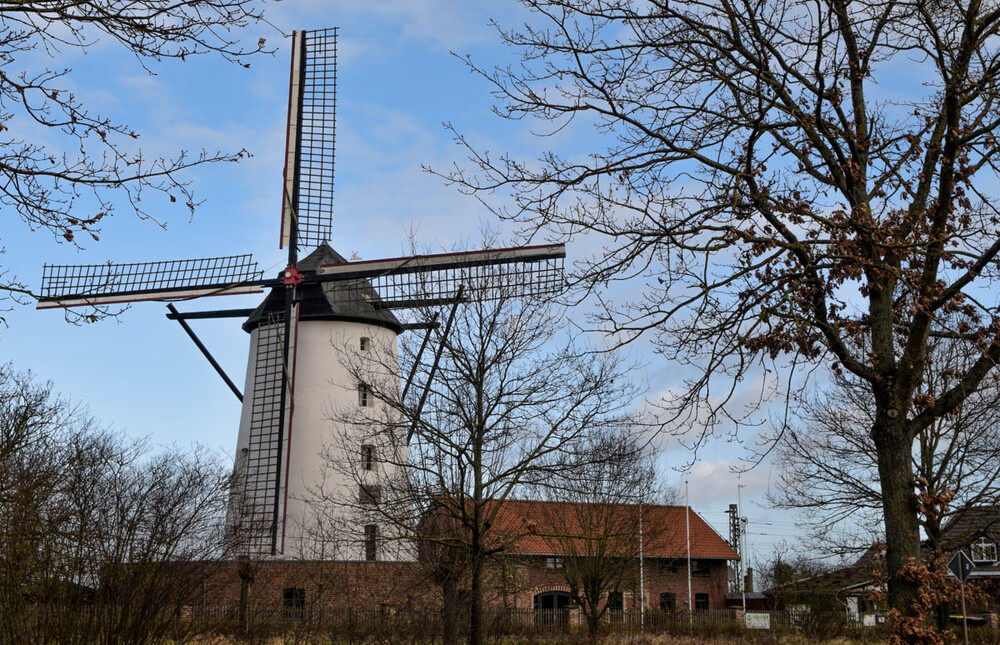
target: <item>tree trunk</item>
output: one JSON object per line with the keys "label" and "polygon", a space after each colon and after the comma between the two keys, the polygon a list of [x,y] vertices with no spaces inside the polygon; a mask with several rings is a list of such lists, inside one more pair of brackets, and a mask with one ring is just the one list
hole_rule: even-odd
{"label": "tree trunk", "polygon": [[240,582],[240,590],[238,612],[238,621],[241,634],[245,636],[249,635],[250,627],[249,604],[249,597],[250,587],[254,581],[254,567],[251,561],[246,557],[240,557],[238,567],[238,574]]}
{"label": "tree trunk", "polygon": [[596,608],[587,613],[588,632],[591,642],[596,642],[600,626],[600,618]]}
{"label": "tree trunk", "polygon": [[935,607],[935,623],[939,632],[945,632],[950,626],[950,606],[949,602],[945,601]]}
{"label": "tree trunk", "polygon": [[483,600],[482,577],[482,562],[483,558],[481,546],[474,544],[472,551],[471,589],[470,608],[470,626],[469,641],[470,645],[483,645],[482,606]]}
{"label": "tree trunk", "polygon": [[[931,559],[929,563],[932,571],[944,564],[941,541],[941,526],[940,515],[933,518],[927,518],[924,523],[924,529],[927,539],[929,554]],[[950,627],[950,609],[949,604],[946,600],[939,603],[934,610],[934,617],[938,631],[943,632]]]}
{"label": "tree trunk", "polygon": [[885,413],[879,413],[872,434],[877,450],[879,474],[881,483],[886,545],[886,571],[888,579],[888,607],[897,609],[905,615],[912,614],[911,604],[917,595],[919,584],[901,579],[898,574],[910,561],[919,562],[921,558],[919,534],[919,525],[911,461],[912,438],[903,421],[891,418]]}
{"label": "tree trunk", "polygon": [[249,600],[249,589],[250,579],[242,575],[240,577],[240,587],[238,611],[238,621],[240,633],[244,635],[248,635],[249,631],[248,608]]}
{"label": "tree trunk", "polygon": [[453,575],[449,575],[442,584],[442,594],[443,598],[442,615],[442,641],[443,645],[452,645],[458,641],[458,620],[460,605],[460,598],[458,582]]}

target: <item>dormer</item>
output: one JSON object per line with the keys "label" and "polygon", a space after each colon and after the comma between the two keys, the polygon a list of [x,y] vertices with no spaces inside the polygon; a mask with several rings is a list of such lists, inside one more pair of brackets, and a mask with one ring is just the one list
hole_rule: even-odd
{"label": "dormer", "polygon": [[971,558],[974,563],[993,563],[997,562],[997,545],[993,540],[986,536],[982,536],[970,544],[970,552]]}

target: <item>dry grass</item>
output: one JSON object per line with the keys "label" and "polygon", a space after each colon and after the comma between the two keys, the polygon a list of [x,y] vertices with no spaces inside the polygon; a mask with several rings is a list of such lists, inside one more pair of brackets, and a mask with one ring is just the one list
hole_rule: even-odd
{"label": "dry grass", "polygon": [[[776,637],[768,632],[742,636],[715,636],[709,637],[664,635],[619,637],[609,636],[600,640],[598,645],[703,645],[707,644],[728,645],[762,645],[766,644],[781,645],[812,645],[819,643],[826,645],[858,645],[871,642],[839,638],[821,641],[814,638],[786,635]],[[564,641],[568,643],[575,641]]]}
{"label": "dry grass", "polygon": [[[577,644],[598,645],[812,645],[819,643],[826,645],[867,645],[873,641],[854,640],[842,638],[820,641],[802,636],[787,636],[775,637],[767,632],[744,637],[728,636],[699,637],[695,636],[645,635],[626,636],[612,635],[599,638],[595,643],[582,634],[573,634],[558,638],[486,640],[493,645],[573,645]],[[252,640],[254,645],[338,645],[327,637],[319,637],[314,640],[300,637],[285,636],[272,638],[267,640]],[[188,645],[245,645],[246,641],[226,637],[216,636],[202,638]],[[399,641],[368,641],[366,645],[388,645],[394,642],[413,643],[401,634]],[[343,645],[350,644],[346,640]]]}

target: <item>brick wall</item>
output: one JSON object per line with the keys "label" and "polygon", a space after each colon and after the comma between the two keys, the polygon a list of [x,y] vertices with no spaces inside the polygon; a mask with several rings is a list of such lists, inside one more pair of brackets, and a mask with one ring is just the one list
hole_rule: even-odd
{"label": "brick wall", "polygon": [[252,582],[249,586],[249,602],[261,606],[283,606],[285,589],[303,589],[307,607],[359,607],[376,608],[381,606],[417,609],[428,606],[440,606],[439,590],[427,581],[423,565],[410,562],[356,562],[264,561],[244,565],[234,562],[224,562],[208,565],[200,596],[193,604],[204,604],[208,606],[238,606],[241,584],[240,575],[241,568],[252,576]]}
{"label": "brick wall", "polygon": [[[414,562],[346,562],[264,561],[243,565],[233,561],[203,564],[188,563],[183,566],[201,566],[205,572],[201,586],[192,592],[191,605],[236,607],[239,603],[241,566],[253,577],[249,592],[250,603],[259,606],[282,607],[285,589],[303,589],[307,607],[324,606],[334,608],[362,607],[367,608],[387,607],[421,609],[440,608],[442,590],[431,581],[427,566]],[[493,565],[485,572],[486,604],[532,610],[535,595],[549,591],[569,591],[563,572],[546,568],[544,558],[511,561],[503,567]],[[688,597],[685,561],[671,563],[649,559],[645,562],[643,579],[647,609],[660,609],[660,593],[673,592],[678,610],[686,610]],[[692,594],[708,593],[710,610],[724,609],[727,589],[727,563],[723,560],[706,561],[705,572],[691,574]],[[638,571],[629,571],[624,600],[625,609],[638,609]]]}
{"label": "brick wall", "polygon": [[[660,609],[660,593],[673,593],[678,611],[687,609],[688,594],[686,561],[665,561],[658,559],[645,559],[642,575],[646,607],[650,609]],[[564,572],[547,568],[543,557],[526,561],[518,567],[518,583],[511,594],[514,598],[512,605],[520,609],[533,609],[534,595],[550,591],[569,591]],[[727,561],[723,560],[702,561],[707,564],[706,573],[693,573],[691,577],[691,596],[701,593],[708,593],[710,610],[725,609],[728,586]],[[639,574],[637,565],[627,573],[624,595],[624,609],[639,609]]]}

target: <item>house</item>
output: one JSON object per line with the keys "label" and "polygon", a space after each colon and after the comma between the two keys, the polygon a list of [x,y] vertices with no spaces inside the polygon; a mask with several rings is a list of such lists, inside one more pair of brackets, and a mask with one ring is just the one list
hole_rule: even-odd
{"label": "house", "polygon": [[583,574],[582,566],[589,566],[588,575],[594,576],[594,562],[599,559],[605,562],[603,574],[614,579],[607,584],[608,602],[616,609],[638,609],[642,600],[647,610],[725,610],[729,562],[739,557],[724,539],[698,514],[683,506],[620,504],[611,505],[548,501],[508,500],[498,509],[493,530],[509,537],[504,554],[514,570],[515,587],[511,592],[510,605],[519,609],[560,609],[570,605],[573,582]]}
{"label": "house", "polygon": [[821,574],[797,580],[768,590],[776,608],[798,614],[813,613],[845,613],[849,621],[866,624],[876,624],[885,616],[882,607],[874,599],[876,592],[883,591],[876,582],[884,568],[884,543],[874,543],[851,565]]}
{"label": "house", "polygon": [[[876,580],[884,575],[884,544],[874,544],[852,565],[818,576],[801,580],[770,590],[780,608],[808,606],[834,610],[842,608],[851,620],[865,624],[876,624],[882,617],[881,607],[871,599],[885,590]],[[986,598],[985,607],[968,607],[969,614],[979,613],[983,609],[995,614],[1000,600],[1000,506],[981,506],[964,509],[954,514],[942,527],[940,542],[943,548],[945,563],[962,550],[976,566],[969,575],[967,582],[978,586]],[[930,554],[930,545],[924,543],[925,556]]]}
{"label": "house", "polygon": [[[1000,506],[981,506],[967,509],[951,518],[942,528],[941,541],[947,551],[952,554],[962,551],[969,556],[975,566],[969,576],[970,581],[1000,580],[1000,562],[998,548],[1000,541]],[[999,599],[995,594],[992,600],[995,605]]]}

